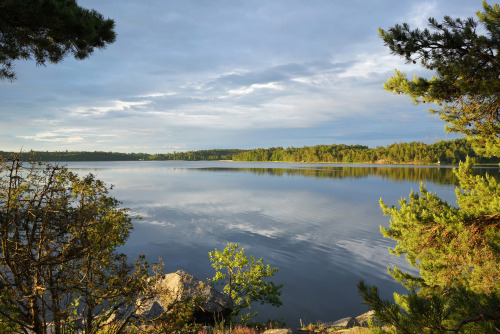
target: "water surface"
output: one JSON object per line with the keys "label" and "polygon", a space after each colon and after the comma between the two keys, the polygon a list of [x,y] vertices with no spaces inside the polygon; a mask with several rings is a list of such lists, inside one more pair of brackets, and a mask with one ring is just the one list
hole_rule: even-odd
{"label": "water surface", "polygon": [[[380,197],[388,204],[396,205],[400,198],[419,188],[420,182],[449,202],[455,203],[454,187],[456,182],[451,167],[314,164],[219,162],[140,161],[136,162],[98,162],[68,163],[68,167],[80,174],[94,173],[102,180],[115,186],[111,194],[143,219],[134,222],[134,231],[123,250],[133,259],[144,252],[150,262],[162,257],[169,273],[182,268],[201,279],[213,277],[214,271],[210,266],[208,252],[216,248],[222,250],[228,241],[238,243],[250,254],[280,268],[273,281],[284,284],[282,299],[284,306],[280,308],[262,307],[260,320],[283,317],[290,327],[298,326],[300,318],[305,323],[334,320],[366,311],[355,287],[361,278],[369,284],[377,285],[384,296],[390,297],[393,291],[405,292],[387,273],[387,267],[394,264],[407,269],[405,260],[389,255],[387,249],[394,243],[381,237],[379,226],[388,226],[388,217],[384,217],[379,207]],[[478,169],[478,173],[498,173],[498,168]]]}

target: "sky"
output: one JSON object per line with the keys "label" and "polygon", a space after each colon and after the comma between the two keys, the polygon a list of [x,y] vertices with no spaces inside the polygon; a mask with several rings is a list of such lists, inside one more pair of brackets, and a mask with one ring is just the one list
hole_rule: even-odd
{"label": "sky", "polygon": [[378,35],[378,28],[388,29],[398,23],[408,22],[412,28],[426,28],[428,17],[475,17],[475,13],[483,8],[480,0],[174,0],[78,0],[78,4],[115,20],[117,41],[80,62],[68,56],[62,63],[37,66],[34,61],[19,61],[14,64],[17,78],[14,82],[0,80],[0,150],[9,151],[99,151],[161,153],[222,148],[298,147],[325,144],[359,144],[371,147],[384,146],[397,142],[421,141],[430,144],[436,141],[456,138],[444,132],[444,123],[428,111],[429,105],[414,105],[410,98],[383,91],[383,83],[398,69],[410,75],[428,76],[433,75],[391,54]]}

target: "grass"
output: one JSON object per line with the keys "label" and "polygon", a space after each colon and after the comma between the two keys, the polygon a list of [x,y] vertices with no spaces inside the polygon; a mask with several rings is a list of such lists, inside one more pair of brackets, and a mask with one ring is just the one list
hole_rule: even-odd
{"label": "grass", "polygon": [[198,332],[197,334],[259,334],[264,332],[267,328],[262,329],[262,328],[249,327],[247,326],[241,325],[237,325],[233,328],[205,328]]}

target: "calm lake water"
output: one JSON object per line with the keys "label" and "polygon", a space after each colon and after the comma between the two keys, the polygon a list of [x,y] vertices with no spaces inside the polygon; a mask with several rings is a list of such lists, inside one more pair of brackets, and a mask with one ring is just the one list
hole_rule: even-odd
{"label": "calm lake water", "polygon": [[[387,227],[389,218],[382,215],[379,205],[380,197],[388,204],[396,205],[400,198],[407,197],[411,189],[418,190],[421,180],[432,191],[451,203],[455,202],[455,181],[451,167],[357,165],[220,162],[139,161],[135,162],[99,162],[67,163],[69,168],[81,175],[92,173],[107,183],[115,186],[111,194],[143,219],[134,221],[134,230],[123,251],[133,259],[144,252],[151,263],[162,257],[168,272],[173,272],[181,268],[203,280],[214,275],[207,253],[215,248],[222,250],[228,242],[237,243],[250,254],[280,268],[272,281],[283,284],[282,308],[257,307],[260,313],[259,320],[282,317],[290,327],[297,327],[301,318],[305,324],[320,321],[333,321],[343,317],[359,315],[367,310],[357,292],[356,283],[362,279],[370,284],[379,286],[382,296],[391,297],[393,291],[405,292],[387,273],[387,267],[394,264],[407,269],[405,260],[388,254],[388,248],[393,246],[391,240],[383,239],[379,231],[379,225]],[[477,171],[498,175],[498,168],[492,167]]]}

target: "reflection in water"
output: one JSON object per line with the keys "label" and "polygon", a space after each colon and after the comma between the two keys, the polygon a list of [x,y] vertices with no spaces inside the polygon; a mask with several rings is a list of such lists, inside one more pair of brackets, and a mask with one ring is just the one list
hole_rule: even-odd
{"label": "reflection in water", "polygon": [[[277,176],[284,176],[299,175],[309,177],[340,179],[345,178],[362,178],[370,176],[375,176],[380,177],[385,180],[392,180],[396,182],[405,181],[428,181],[439,184],[449,184],[458,185],[458,181],[453,172],[453,167],[418,167],[396,166],[371,166],[367,167],[362,165],[354,167],[344,167],[340,166],[336,167],[305,167],[298,169],[274,168],[234,168],[212,167],[198,168],[202,170],[213,172],[225,172],[229,171],[238,172],[249,172],[261,175],[266,174]],[[476,173],[480,175],[487,173],[498,179],[500,175],[498,167],[475,167]]]}
{"label": "reflection in water", "polygon": [[[133,258],[144,252],[151,262],[162,256],[168,272],[183,268],[201,279],[212,277],[214,273],[209,263],[208,252],[215,248],[224,249],[226,242],[237,242],[251,254],[281,268],[273,280],[284,285],[282,298],[283,308],[261,308],[262,320],[283,316],[291,327],[298,326],[299,318],[305,322],[328,321],[361,313],[365,310],[357,293],[356,284],[361,279],[379,286],[382,294],[389,298],[393,291],[405,291],[388,276],[386,268],[393,264],[406,267],[406,261],[388,254],[387,248],[394,246],[389,240],[383,239],[379,232],[379,225],[388,226],[388,217],[383,216],[378,203],[381,196],[387,204],[396,204],[401,197],[407,197],[411,189],[417,190],[421,181],[448,202],[455,203],[452,168],[442,167],[407,167],[289,164],[281,163],[185,162],[159,162],[72,163],[68,166],[80,174],[93,173],[109,184],[115,185],[112,194],[144,219],[134,222],[134,230],[123,251]],[[498,174],[498,169],[490,168],[489,172]]]}

